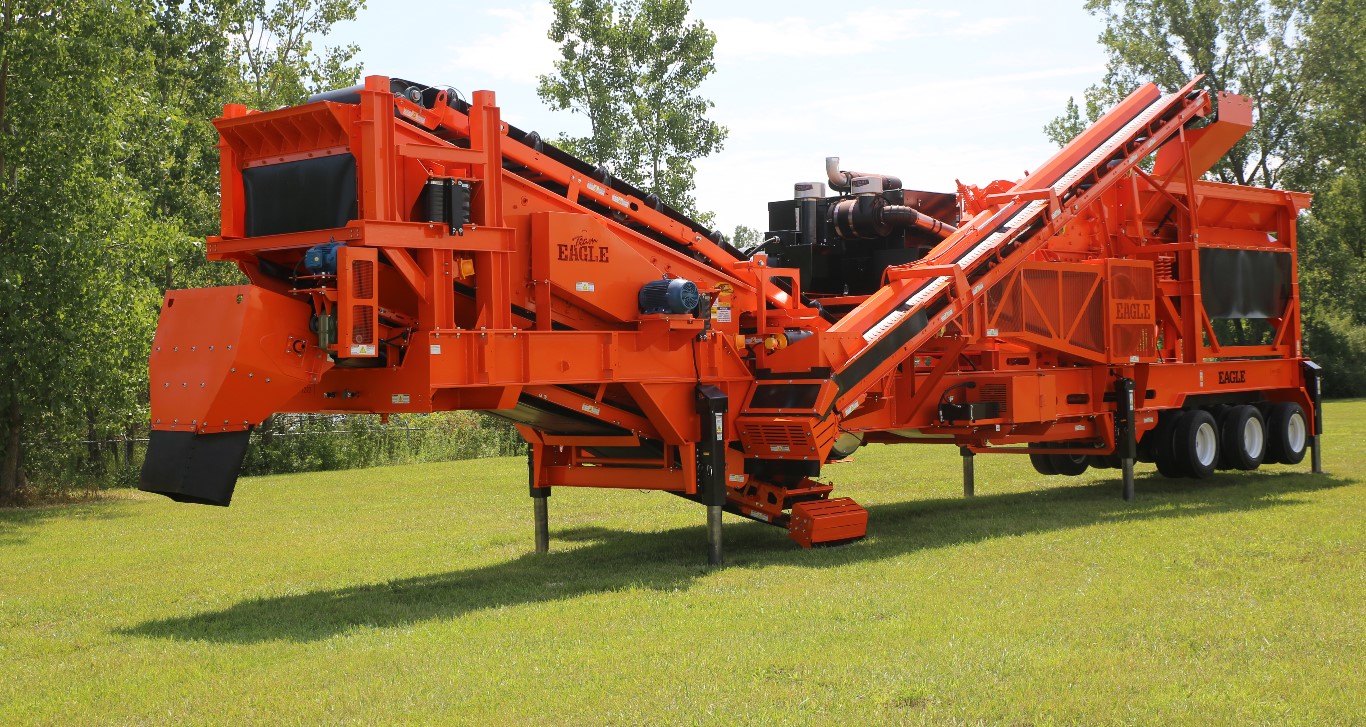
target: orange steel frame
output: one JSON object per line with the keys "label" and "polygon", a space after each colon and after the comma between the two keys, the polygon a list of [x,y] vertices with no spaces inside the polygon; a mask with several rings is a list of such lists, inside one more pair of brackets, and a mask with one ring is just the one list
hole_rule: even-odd
{"label": "orange steel frame", "polygon": [[[958,190],[964,222],[917,263],[887,269],[882,287],[831,324],[799,291],[797,271],[769,267],[766,256],[737,257],[690,224],[510,136],[491,91],[476,91],[466,113],[439,99],[430,109],[392,92],[389,78],[367,77],[357,104],[323,101],[263,113],[232,104],[215,123],[221,135],[222,234],[208,239],[208,257],[238,263],[249,285],[168,292],[152,358],[153,430],[205,434],[247,430],[274,412],[379,413],[511,409],[528,400],[568,411],[613,433],[582,434],[520,424],[532,451],[531,492],[564,486],[657,489],[703,499],[698,467],[708,426],[696,403],[700,385],[730,402],[720,419],[726,510],[785,527],[804,545],[861,536],[866,514],[808,475],[758,476],[754,462],[821,463],[839,458],[838,438],[887,443],[951,443],[971,452],[1111,454],[1118,444],[1116,381],[1132,381],[1137,394],[1132,436],[1155,428],[1159,413],[1208,394],[1296,402],[1316,421],[1303,375],[1297,287],[1266,345],[1221,345],[1201,302],[1200,249],[1227,248],[1286,254],[1295,280],[1295,219],[1309,203],[1306,194],[1216,184],[1200,178],[1251,126],[1248,99],[1223,93],[1218,118],[1195,129],[1211,112],[1211,99],[1192,84],[1171,95],[1145,85],[1025,179]],[[339,228],[247,237],[243,169],[345,154],[355,156],[358,181],[356,218]],[[432,178],[454,179],[472,189],[470,221],[454,230],[412,216],[424,185]],[[644,282],[681,277],[695,282],[715,314],[640,314],[636,294]],[[311,287],[263,272],[262,261],[296,270],[305,249],[339,241],[338,280]],[[997,401],[999,417],[942,422],[939,403]],[[754,399],[764,385],[813,387],[809,401],[770,406]],[[340,319],[338,342],[326,346],[308,326],[312,314],[330,312]],[[376,357],[385,346],[387,365],[368,369],[336,365],[340,359]]]}

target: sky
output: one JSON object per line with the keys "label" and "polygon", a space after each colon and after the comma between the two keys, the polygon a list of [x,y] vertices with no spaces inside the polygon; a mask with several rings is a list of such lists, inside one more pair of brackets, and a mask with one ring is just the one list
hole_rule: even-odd
{"label": "sky", "polygon": [[[763,230],[767,225],[767,202],[792,197],[793,183],[824,180],[824,157],[841,156],[843,168],[898,175],[907,188],[953,192],[955,179],[981,185],[996,179],[1016,179],[1048,158],[1054,150],[1041,128],[1104,74],[1105,55],[1097,40],[1103,24],[1082,9],[1082,2],[1029,1],[858,3],[694,0],[691,15],[717,34],[716,71],[699,90],[716,104],[710,117],[730,129],[723,151],[697,162],[696,193],[699,208],[716,213],[717,227],[728,235],[740,224]],[[399,76],[430,85],[452,85],[466,94],[479,89],[495,90],[504,120],[549,139],[560,133],[583,134],[589,129],[582,115],[552,111],[535,96],[537,76],[551,71],[559,49],[545,36],[553,15],[547,2],[484,3],[465,0],[371,0],[355,21],[338,25],[326,43],[358,43],[365,75]]]}

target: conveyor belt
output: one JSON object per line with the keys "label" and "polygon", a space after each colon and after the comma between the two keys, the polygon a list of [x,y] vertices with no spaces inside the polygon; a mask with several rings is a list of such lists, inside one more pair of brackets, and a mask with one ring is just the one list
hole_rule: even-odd
{"label": "conveyor belt", "polygon": [[[961,312],[981,288],[977,287],[961,301],[962,291],[951,290],[952,275],[942,275],[920,279],[910,279],[892,300],[872,298],[864,306],[884,306],[891,309],[861,331],[866,347],[835,374],[842,396],[862,388],[880,365],[927,330],[933,317],[936,330]],[[988,262],[999,258],[996,275],[1005,274],[1029,257],[1027,253],[1050,236],[1046,226],[1049,203],[1047,199],[1008,202],[984,224],[976,227],[966,226],[923,259],[904,267],[908,270],[949,264],[958,267],[969,281],[979,278]],[[1160,96],[1136,111],[1118,130],[1099,142],[1080,161],[1051,179],[1038,180],[1038,174],[1020,183],[1007,194],[1050,189],[1059,199],[1079,194],[1076,186],[1094,172],[1107,182],[1120,177],[1139,160],[1132,155],[1110,170],[1098,169],[1134,142],[1156,121],[1202,100],[1204,96],[1188,94],[1187,90]],[[1063,225],[1073,214],[1066,205],[1055,213],[1052,222]],[[1070,144],[1053,159],[1067,158],[1077,152]],[[865,320],[857,308],[845,320]],[[1011,255],[1001,255],[1009,245],[1018,245]],[[1175,127],[1166,130],[1162,137],[1175,133]]]}

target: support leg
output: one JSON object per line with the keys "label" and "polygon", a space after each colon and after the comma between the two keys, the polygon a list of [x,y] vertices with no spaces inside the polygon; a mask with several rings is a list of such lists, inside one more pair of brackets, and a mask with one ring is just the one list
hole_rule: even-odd
{"label": "support leg", "polygon": [[1321,441],[1320,436],[1324,428],[1322,398],[1322,368],[1311,361],[1302,361],[1301,367],[1306,389],[1309,394],[1313,412],[1313,435],[1310,440],[1311,452],[1311,472],[1315,474],[1323,474],[1321,458]]}
{"label": "support leg", "polygon": [[541,488],[536,486],[536,461],[535,457],[536,445],[528,447],[528,477],[529,493],[533,500],[534,509],[535,547],[535,553],[548,553],[549,541],[548,516],[548,499],[551,493],[551,488]]}
{"label": "support leg", "polygon": [[548,552],[549,542],[548,519],[548,497],[533,497],[535,528],[535,552],[543,554]]}
{"label": "support leg", "polygon": [[1117,405],[1115,421],[1116,453],[1121,461],[1123,496],[1124,501],[1132,501],[1135,496],[1135,479],[1134,470],[1137,453],[1135,394],[1136,385],[1132,379],[1120,378],[1115,385]]}
{"label": "support leg", "polygon": [[707,505],[708,560],[709,564],[715,566],[723,566],[723,534],[722,525],[723,507],[719,505]]}
{"label": "support leg", "polygon": [[963,477],[963,491],[964,497],[973,497],[975,494],[975,455],[972,451],[965,447],[960,447],[960,453],[962,457]]}
{"label": "support leg", "polygon": [[723,508],[726,502],[725,457],[726,440],[725,433],[725,414],[728,409],[728,398],[724,391],[713,385],[699,385],[696,390],[696,406],[701,426],[700,437],[696,450],[698,486],[702,501],[707,508],[707,527],[708,559],[709,565],[718,566],[723,565],[722,528]]}

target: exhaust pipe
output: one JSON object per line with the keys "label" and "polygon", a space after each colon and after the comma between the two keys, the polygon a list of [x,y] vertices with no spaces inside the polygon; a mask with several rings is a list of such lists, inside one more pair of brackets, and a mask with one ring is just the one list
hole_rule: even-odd
{"label": "exhaust pipe", "polygon": [[898,177],[880,174],[854,171],[843,171],[839,169],[840,157],[826,157],[825,161],[826,171],[830,187],[839,192],[846,193],[850,192],[852,180],[857,177],[874,177],[882,180],[882,189],[887,190],[893,190],[900,189],[902,185],[901,181]]}

